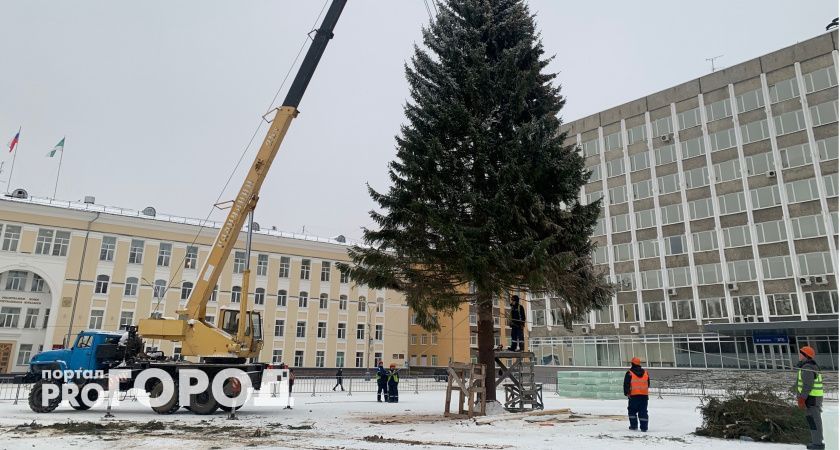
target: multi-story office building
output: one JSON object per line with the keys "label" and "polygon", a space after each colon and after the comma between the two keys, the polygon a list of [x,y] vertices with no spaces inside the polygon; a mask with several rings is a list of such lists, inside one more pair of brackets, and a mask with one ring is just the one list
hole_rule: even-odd
{"label": "multi-story office building", "polygon": [[[82,329],[115,330],[158,312],[171,317],[185,304],[220,224],[155,214],[153,208],[138,212],[86,203],[62,202],[29,198],[8,198],[0,200],[0,372],[23,372],[30,357],[41,349],[61,346]],[[336,240],[299,236],[255,227],[252,246],[249,304],[262,313],[265,345],[260,356],[261,361],[285,362],[294,367],[371,367],[379,359],[404,365],[409,312],[400,293],[357,286],[336,268],[335,262],[348,262],[347,244]],[[245,256],[243,236],[229,258],[217,288],[207,308],[208,320],[219,318],[219,309],[239,307]],[[174,355],[179,353],[178,345],[165,341],[146,341],[146,345]]]}
{"label": "multi-story office building", "polygon": [[555,319],[556,308],[563,307],[560,299],[530,298],[531,343],[545,364],[583,366],[617,366],[626,364],[633,355],[641,356],[649,366],[669,367],[785,368],[797,361],[798,347],[807,343],[815,347],[822,367],[837,367],[838,349],[837,241],[838,224],[838,33],[834,31],[564,125],[570,141],[579,145],[592,174],[580,197],[587,203],[602,199],[602,212],[593,239],[597,244],[594,260],[621,287],[610,306],[579,320],[570,334]]}

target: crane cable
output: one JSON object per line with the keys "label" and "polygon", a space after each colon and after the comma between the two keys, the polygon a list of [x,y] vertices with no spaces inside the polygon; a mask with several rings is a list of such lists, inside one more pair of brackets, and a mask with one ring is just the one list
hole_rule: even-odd
{"label": "crane cable", "polygon": [[[190,246],[194,246],[202,232],[225,192],[254,141],[265,121],[262,118],[242,152],[236,164],[231,171],[215,202],[202,222],[191,243]],[[304,39],[281,84],[276,91],[268,108],[266,114],[271,111],[280,93],[284,87],[307,43],[311,38],[311,31],[315,29],[329,1],[325,1],[312,26]],[[185,253],[184,257],[179,265],[177,270],[171,276],[165,288],[164,293],[170,289],[175,278],[182,269],[184,261],[186,260],[187,254]],[[157,312],[162,299],[159,299],[153,312]]]}

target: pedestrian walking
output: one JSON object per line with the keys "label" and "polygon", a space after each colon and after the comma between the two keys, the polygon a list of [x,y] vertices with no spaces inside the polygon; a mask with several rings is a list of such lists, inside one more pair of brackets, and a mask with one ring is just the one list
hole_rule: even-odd
{"label": "pedestrian walking", "polygon": [[525,351],[524,342],[524,329],[526,318],[524,307],[520,303],[519,295],[513,295],[511,298],[511,309],[509,325],[510,326],[511,346],[508,350],[511,351]]}
{"label": "pedestrian walking", "polygon": [[637,357],[633,357],[631,361],[631,367],[626,373],[624,380],[624,393],[628,398],[628,415],[630,424],[629,430],[640,430],[646,433],[649,424],[648,409],[650,379],[647,371],[641,367],[641,360]]}
{"label": "pedestrian walking", "polygon": [[[283,367],[289,370],[289,399],[291,399],[291,394],[292,394],[295,377],[293,369],[291,369],[288,365],[284,364]],[[292,409],[290,402],[284,409]]]}
{"label": "pedestrian walking", "polygon": [[398,369],[396,369],[396,365],[392,363],[390,366],[390,369],[387,380],[387,385],[388,393],[387,395],[388,399],[387,401],[391,403],[398,403],[398,390],[399,378]]}
{"label": "pedestrian walking", "polygon": [[336,385],[331,389],[335,392],[336,387],[341,387],[341,391],[344,391],[343,384],[343,369],[339,367],[336,374]]}
{"label": "pedestrian walking", "polygon": [[811,444],[807,445],[807,449],[821,450],[826,448],[823,442],[823,429],[821,417],[821,409],[823,401],[823,382],[820,368],[814,360],[816,353],[812,347],[806,346],[800,349],[796,387],[798,408],[805,410],[807,423],[811,434]]}
{"label": "pedestrian walking", "polygon": [[385,400],[387,403],[388,399],[388,388],[387,390],[388,371],[385,369],[382,361],[379,361],[377,369],[376,378],[378,388],[377,393],[377,402],[382,402],[381,396],[384,394]]}

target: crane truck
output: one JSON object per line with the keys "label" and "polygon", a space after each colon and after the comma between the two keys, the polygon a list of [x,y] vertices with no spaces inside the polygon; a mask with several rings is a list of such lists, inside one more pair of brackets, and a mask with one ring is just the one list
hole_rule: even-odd
{"label": "crane truck", "polygon": [[[133,382],[138,374],[147,369],[160,369],[178,381],[180,371],[199,370],[211,379],[225,369],[238,369],[247,374],[253,387],[259,389],[266,364],[257,361],[263,345],[262,319],[259,312],[248,309],[249,264],[253,215],[262,185],[293,119],[299,115],[298,106],[330,39],[347,0],[332,0],[281,106],[276,109],[265,137],[204,262],[185,308],[177,310],[177,317],[166,317],[157,313],[122,332],[88,330],[80,333],[70,348],[42,352],[32,358],[24,381],[34,383],[28,399],[31,409],[37,412],[50,412],[57,408],[63,399],[47,395],[52,389],[46,385],[76,384],[70,406],[76,409],[88,409],[97,399],[93,389],[83,389],[86,383],[106,384],[105,378],[60,376],[88,370],[104,374],[116,369],[128,370],[132,376],[119,382],[120,390],[137,387]],[[226,262],[247,221],[248,225],[246,239],[246,263],[239,309],[222,309],[216,324],[207,320],[206,308]],[[221,405],[209,386],[205,391],[189,395],[189,405],[179,405],[178,387],[167,390],[161,379],[150,379],[140,386],[161,404],[151,407],[159,414],[171,414],[183,406],[197,414],[211,414],[219,408],[228,409],[233,407]],[[145,352],[143,339],[164,340],[180,343],[182,357],[195,357],[198,363],[164,356],[161,352]],[[224,380],[224,394],[230,397],[238,395],[242,385],[235,377]]]}

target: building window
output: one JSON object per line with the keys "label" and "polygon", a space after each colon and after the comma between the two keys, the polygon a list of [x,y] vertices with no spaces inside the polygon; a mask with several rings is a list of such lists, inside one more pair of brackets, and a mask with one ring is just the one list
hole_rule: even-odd
{"label": "building window", "polygon": [[231,290],[231,303],[241,303],[242,289],[240,286],[233,286]]}
{"label": "building window", "polygon": [[608,262],[607,247],[598,247],[594,249],[592,259],[593,263],[598,264],[605,264]]}
{"label": "building window", "polygon": [[722,229],[723,233],[724,243],[725,248],[730,248],[751,245],[751,237],[749,225],[743,225],[732,227]]}
{"label": "building window", "polygon": [[629,323],[638,322],[638,304],[619,304],[619,322],[625,323]]}
{"label": "building window", "polygon": [[645,126],[646,125],[643,124],[630,128],[626,130],[627,136],[628,146],[638,142],[646,140],[646,131]]}
{"label": "building window", "polygon": [[243,273],[245,269],[246,261],[246,252],[237,251],[234,253],[233,268],[233,273],[238,274]]}
{"label": "building window", "polygon": [[589,141],[583,142],[582,147],[584,157],[594,156],[599,154],[599,144],[597,138]]}
{"label": "building window", "polygon": [[695,269],[697,280],[697,284],[702,285],[715,284],[722,281],[721,267],[720,263],[711,263],[713,264],[696,265]]}
{"label": "building window", "polygon": [[162,267],[168,267],[170,264],[172,249],[172,243],[161,243],[159,249],[157,260],[157,266]]}
{"label": "building window", "polygon": [[813,178],[790,182],[785,184],[785,187],[788,198],[788,202],[792,203],[812,200],[820,198],[817,186],[817,180]]}
{"label": "building window", "polygon": [[289,278],[290,270],[290,258],[286,256],[281,256],[280,263],[279,278]]}
{"label": "building window", "polygon": [[128,262],[131,264],[142,264],[143,255],[144,247],[144,241],[135,239],[133,239],[130,245]]}
{"label": "building window", "polygon": [[102,329],[104,316],[104,310],[91,310],[89,324],[89,329],[93,329],[97,330]]}
{"label": "building window", "polygon": [[340,282],[341,284],[345,284],[349,283],[349,271],[347,270],[340,270]]}
{"label": "building window", "polygon": [[706,298],[704,299],[700,299],[703,319],[715,319],[726,318],[727,316],[725,298]]}
{"label": "building window", "polygon": [[690,201],[688,205],[691,220],[696,220],[713,216],[713,206],[711,198],[701,198],[701,199]]}
{"label": "building window", "polygon": [[771,104],[780,102],[799,96],[799,89],[796,77],[781,81],[769,86],[769,93]]}
{"label": "building window", "polygon": [[295,352],[294,361],[294,366],[298,367],[302,367],[304,364],[304,351],[300,350],[296,350]]}
{"label": "building window", "polygon": [[659,241],[655,239],[650,239],[652,240],[638,241],[639,259],[651,258],[659,257]]}
{"label": "building window", "polygon": [[742,281],[748,281],[756,279],[756,271],[754,261],[751,259],[747,260],[740,260],[727,262],[728,271],[730,279],[729,281],[735,282]]}
{"label": "building window", "polygon": [[616,215],[611,217],[612,223],[612,229],[613,233],[628,231],[630,228],[630,222],[628,214],[624,214],[620,215]]}
{"label": "building window", "polygon": [[[299,338],[305,338],[306,334],[306,322],[304,321],[299,321],[297,322],[296,331],[296,337]],[[320,328],[320,323],[319,326]]]}
{"label": "building window", "polygon": [[325,352],[323,351],[316,351],[316,358],[315,363],[316,367],[323,368],[325,363]]}
{"label": "building window", "polygon": [[328,309],[329,303],[328,305],[329,301],[328,294],[324,293],[321,293],[319,299],[319,308],[322,309]]}
{"label": "building window", "polygon": [[738,106],[738,113],[742,113],[764,107],[764,98],[760,88],[742,94],[736,97],[736,103]]}
{"label": "building window", "polygon": [[18,366],[28,365],[30,361],[32,352],[33,344],[20,344],[16,362]]}
{"label": "building window", "polygon": [[339,309],[342,310],[347,310],[347,296],[345,295],[340,295],[339,300]]}
{"label": "building window", "polygon": [[281,349],[274,349],[272,353],[272,363],[276,365],[282,363],[283,361],[283,350]]}
{"label": "building window", "polygon": [[593,165],[595,166],[586,167],[586,170],[590,173],[589,177],[588,182],[593,182],[601,180],[602,178],[600,165]]}
{"label": "building window", "polygon": [[694,169],[684,172],[686,187],[688,189],[698,188],[700,187],[707,186],[709,183],[708,169],[704,167]]}
{"label": "building window", "polygon": [[716,182],[725,182],[741,178],[741,171],[739,159],[734,159],[719,163],[714,165],[715,179]]}
{"label": "building window", "polygon": [[69,245],[70,239],[70,233],[65,231],[56,231],[52,251],[52,256],[66,256]]}
{"label": "building window", "polygon": [[680,185],[678,172],[673,174],[664,176],[657,179],[659,190],[660,195],[671,193],[679,191]]}
{"label": "building window", "polygon": [[345,357],[345,353],[342,351],[337,351],[336,356],[336,367],[340,368],[344,367]]}
{"label": "building window", "polygon": [[700,107],[679,113],[677,115],[679,130],[682,130],[694,127],[700,125],[701,122]]}
{"label": "building window", "polygon": [[255,289],[254,300],[254,304],[257,305],[264,305],[265,301],[265,289],[263,288],[257,288]]}
{"label": "building window", "polygon": [[108,236],[104,236],[102,239],[99,257],[100,261],[113,261],[115,251],[116,243],[116,237]]}
{"label": "building window", "polygon": [[320,339],[326,339],[327,335],[327,323],[325,322],[318,322],[317,327],[317,338]]}
{"label": "building window", "polygon": [[365,325],[363,324],[357,324],[357,328],[356,337],[357,340],[364,340],[365,338]]}
{"label": "building window", "polygon": [[804,115],[802,110],[797,110],[795,111],[786,112],[774,117],[775,130],[777,136],[796,132],[805,129],[806,124],[805,123]]}
{"label": "building window", "polygon": [[605,137],[605,146],[607,151],[618,149],[622,147],[621,131],[617,131],[606,136]]}
{"label": "building window", "polygon": [[153,293],[154,298],[159,299],[163,299],[167,289],[166,280],[159,279],[154,282]]}
{"label": "building window", "polygon": [[123,295],[127,297],[134,297],[137,295],[138,283],[138,279],[135,277],[128,277],[125,281],[124,293]]}
{"label": "building window", "polygon": [[120,321],[119,325],[120,329],[124,330],[133,324],[133,311],[122,311],[120,315]]}
{"label": "building window", "polygon": [[184,269],[196,269],[197,267],[198,251],[198,247],[194,246],[187,246],[186,251],[184,262]]}
{"label": "building window", "polygon": [[753,209],[758,209],[772,207],[781,204],[778,186],[776,185],[773,185],[751,190],[750,193]]}
{"label": "building window", "polygon": [[285,324],[285,320],[283,319],[276,319],[275,321],[274,334],[275,337],[282,337],[284,333]]}
{"label": "building window", "polygon": [[431,345],[437,345],[438,341],[438,336],[436,333],[432,333],[434,334],[431,334],[431,339],[430,341]]}
{"label": "building window", "polygon": [[2,307],[0,310],[0,328],[17,328],[21,312],[21,308],[17,307]]}
{"label": "building window", "polygon": [[376,312],[379,313],[384,313],[385,302],[383,297],[378,297],[376,303],[377,303]]}
{"label": "building window", "polygon": [[257,276],[267,276],[269,258],[267,254],[259,254],[257,261]]}
{"label": "building window", "polygon": [[287,305],[287,291],[285,290],[278,290],[277,297],[277,306],[280,307],[286,307]]}
{"label": "building window", "polygon": [[358,300],[358,311],[361,312],[365,312],[366,310],[366,299],[364,296],[360,296]]}
{"label": "building window", "polygon": [[596,192],[591,192],[586,194],[586,204],[592,204],[602,199],[604,194],[600,191],[594,191]]}
{"label": "building window", "polygon": [[635,289],[635,278],[633,273],[616,273],[615,276],[615,281],[618,286],[618,291],[630,291]]}
{"label": "building window", "polygon": [[824,221],[822,215],[816,215],[796,217],[791,219],[793,234],[795,239],[799,239],[823,236],[826,234]]}
{"label": "building window", "polygon": [[28,272],[22,271],[10,271],[7,272],[5,289],[9,291],[24,291],[28,274]]}
{"label": "building window", "polygon": [[806,292],[805,294],[807,309],[809,314],[832,314],[836,315],[840,309],[838,306],[838,292],[836,291],[826,291]]}
{"label": "building window", "polygon": [[39,309],[35,308],[27,308],[24,323],[24,328],[31,329],[37,328],[37,321],[39,313]]}
{"label": "building window", "polygon": [[690,286],[692,281],[689,267],[685,266],[683,267],[673,267],[667,269],[669,283],[669,287],[681,287]]}
{"label": "building window", "polygon": [[43,278],[38,275],[33,273],[33,276],[30,288],[30,292],[45,292],[45,282]]}
{"label": "building window", "polygon": [[653,136],[656,137],[660,136],[665,135],[672,132],[673,130],[672,124],[670,116],[662,117],[651,122]]}
{"label": "building window", "polygon": [[757,296],[744,296],[742,297],[737,297],[733,298],[733,307],[735,316],[750,317],[763,316],[761,302]]}
{"label": "building window", "polygon": [[778,256],[776,257],[766,257],[761,259],[763,270],[764,279],[775,279],[793,277],[793,271],[790,256]]}
{"label": "building window", "polygon": [[375,325],[375,334],[374,339],[377,341],[382,341],[383,339],[383,326],[381,325]]}
{"label": "building window", "polygon": [[676,150],[674,144],[670,144],[659,148],[654,151],[655,161],[657,166],[670,163],[676,161]]}
{"label": "building window", "polygon": [[300,293],[299,291],[298,302],[298,307],[301,308],[307,308],[308,304],[308,293],[305,291],[301,291]]}
{"label": "building window", "polygon": [[663,225],[675,223],[683,222],[683,214],[682,205],[678,204],[669,205],[663,206],[660,209]]}
{"label": "building window", "polygon": [[772,294],[767,296],[770,316],[799,316],[799,305],[795,294]]}
{"label": "building window", "polygon": [[42,324],[42,329],[46,329],[49,323],[50,312],[50,308],[46,308]]}
{"label": "building window", "polygon": [[775,169],[775,165],[772,154],[771,152],[765,152],[745,157],[746,168],[747,174],[751,176],[754,175],[762,174]]}
{"label": "building window", "polygon": [[827,175],[822,176],[825,187],[827,197],[832,197],[837,196],[838,192],[837,179],[838,178],[836,173]]}
{"label": "building window", "polygon": [[641,278],[641,288],[646,290],[653,289],[660,289],[662,286],[662,281],[661,270],[657,269],[652,270],[644,271],[640,272]]}
{"label": "building window", "polygon": [[657,321],[666,321],[665,308],[665,302],[660,301],[658,302],[647,302],[643,303],[644,307],[645,315],[645,320],[650,322]]}
{"label": "building window", "polygon": [[712,122],[732,115],[731,105],[729,99],[725,99],[710,104],[705,106],[707,118],[707,121]]}
{"label": "building window", "polygon": [[747,144],[770,138],[770,135],[768,125],[766,119],[756,121],[740,126],[743,144]]}
{"label": "building window", "polygon": [[809,144],[805,143],[805,144],[796,145],[779,150],[782,168],[786,169],[789,168],[798,167],[811,164],[813,160]]}
{"label": "building window", "polygon": [[311,261],[308,259],[303,259],[301,263],[300,274],[300,279],[303,280],[309,280],[310,278]]}
{"label": "building window", "polygon": [[181,300],[188,300],[190,296],[193,289],[193,283],[189,282],[183,282],[181,288]]}
{"label": "building window", "polygon": [[609,194],[610,204],[615,204],[626,203],[627,201],[626,186],[619,186],[609,190]]}
{"label": "building window", "polygon": [[633,258],[632,243],[625,243],[623,244],[618,244],[613,246],[614,254],[615,261],[618,262],[632,260]]}
{"label": "building window", "polygon": [[337,326],[337,338],[341,340],[345,340],[346,339],[347,331],[347,324],[345,323],[339,323]]}
{"label": "building window", "polygon": [[702,137],[699,137],[681,142],[682,158],[686,159],[701,155],[705,153]]}
{"label": "building window", "polygon": [[656,222],[655,211],[652,209],[635,211],[636,225],[637,229],[640,229],[654,227],[656,226]]}
{"label": "building window", "polygon": [[804,74],[803,75],[806,93],[810,93],[829,88],[837,85],[837,75],[833,67],[825,67],[827,68],[818,69],[812,72]]}
{"label": "building window", "polygon": [[746,210],[744,192],[734,192],[718,196],[720,213],[721,215],[738,213]]}
{"label": "building window", "polygon": [[355,357],[355,367],[360,368],[364,367],[364,360],[365,360],[363,352],[356,352]]}
{"label": "building window", "polygon": [[696,315],[695,314],[694,304],[693,300],[678,300],[672,302],[672,311],[674,320],[690,320],[695,319]]}
{"label": "building window", "polygon": [[815,252],[811,253],[797,254],[800,267],[801,275],[821,275],[834,273],[831,258],[829,252]]}
{"label": "building window", "polygon": [[630,161],[631,171],[633,172],[646,169],[650,166],[648,152],[643,152],[630,156]]}
{"label": "building window", "polygon": [[209,300],[211,302],[215,302],[217,301],[218,293],[218,285],[217,283],[214,287]]}
{"label": "building window", "polygon": [[829,138],[820,140],[816,142],[818,150],[820,161],[833,160],[838,159],[838,140],[836,136]]}
{"label": "building window", "polygon": [[607,177],[612,177],[616,176],[623,175],[625,171],[624,164],[624,158],[617,158],[619,159],[614,159],[606,162],[607,172]]}
{"label": "building window", "polygon": [[594,310],[595,316],[595,322],[601,324],[609,324],[613,323],[613,309],[612,305],[600,309]]}
{"label": "building window", "polygon": [[477,334],[473,333],[470,336],[470,346],[473,347],[477,347],[478,343],[478,338]]}
{"label": "building window", "polygon": [[694,246],[694,251],[707,251],[717,249],[718,245],[716,233],[713,229],[708,231],[697,232],[692,234],[692,238]]}
{"label": "building window", "polygon": [[410,345],[417,345],[417,336],[416,334],[412,334],[411,336],[410,334]]}
{"label": "building window", "polygon": [[108,290],[109,280],[109,275],[98,275],[96,279],[95,288],[95,294],[107,294]]}
{"label": "building window", "polygon": [[215,316],[213,315],[206,315],[205,320],[206,322],[211,324],[215,324]]}
{"label": "building window", "polygon": [[777,221],[761,222],[755,224],[757,242],[760,244],[776,242],[780,242],[786,240],[787,238],[784,221],[781,220]]}
{"label": "building window", "polygon": [[322,282],[330,282],[331,263],[327,261],[322,261],[321,264],[321,273],[320,278]]}
{"label": "building window", "polygon": [[731,128],[717,132],[709,134],[711,152],[714,152],[734,147],[736,146],[735,129]]}
{"label": "building window", "polygon": [[17,251],[19,240],[20,240],[21,228],[20,226],[6,225],[5,228],[5,232],[3,238],[2,251],[10,251],[14,252]]}
{"label": "building window", "polygon": [[54,234],[54,230],[43,229],[39,229],[39,230],[36,242],[35,253],[43,255],[49,255],[53,239]]}

